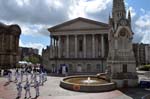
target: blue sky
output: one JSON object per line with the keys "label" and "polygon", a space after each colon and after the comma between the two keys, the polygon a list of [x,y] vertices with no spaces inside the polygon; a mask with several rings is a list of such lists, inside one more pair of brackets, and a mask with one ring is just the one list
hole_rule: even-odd
{"label": "blue sky", "polygon": [[131,6],[138,10],[140,9],[138,8],[142,8],[146,10],[150,10],[150,5],[149,7],[150,1],[150,0],[126,0],[127,3]]}
{"label": "blue sky", "polygon": [[[40,51],[48,45],[50,44],[49,32],[47,31],[47,27],[48,28],[61,23],[78,17],[82,17],[91,19],[107,23],[108,21],[108,16],[110,12],[111,14],[112,4],[112,0],[0,0],[0,20],[6,24],[19,24],[22,30],[22,33],[20,37],[20,46],[38,48]],[[150,5],[150,0],[125,0],[127,10],[131,9],[132,21],[132,28],[135,34],[134,37],[134,42],[140,42],[150,44],[150,8],[149,3]]]}

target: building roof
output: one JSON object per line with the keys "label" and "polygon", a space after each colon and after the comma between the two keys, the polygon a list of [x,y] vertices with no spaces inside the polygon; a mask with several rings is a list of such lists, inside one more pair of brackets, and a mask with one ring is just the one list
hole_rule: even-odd
{"label": "building roof", "polygon": [[[9,25],[3,24],[5,23],[0,22],[0,33],[15,33],[16,35],[20,35],[21,33],[21,27],[20,29],[19,25],[15,24]],[[5,31],[7,32],[2,32]]]}
{"label": "building roof", "polygon": [[102,27],[108,28],[110,26],[108,24],[96,21],[93,20],[80,17],[77,18],[66,22],[65,22],[61,24],[59,24],[50,28],[48,28],[48,31],[51,32],[55,31],[60,28],[74,23],[80,21],[92,24],[101,26]]}

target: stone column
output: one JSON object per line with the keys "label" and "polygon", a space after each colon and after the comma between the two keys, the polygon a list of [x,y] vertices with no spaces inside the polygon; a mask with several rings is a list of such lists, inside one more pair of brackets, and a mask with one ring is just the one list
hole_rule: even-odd
{"label": "stone column", "polygon": [[6,50],[5,49],[4,44],[4,37],[5,37],[3,33],[2,35],[2,51]]}
{"label": "stone column", "polygon": [[69,58],[69,35],[67,35],[66,38],[66,57]]}
{"label": "stone column", "polygon": [[9,49],[12,50],[13,48],[13,39],[11,34],[9,37],[10,41],[9,42],[10,46],[9,44]]}
{"label": "stone column", "polygon": [[83,35],[83,40],[84,52],[84,58],[86,58],[86,35]]}
{"label": "stone column", "polygon": [[101,35],[101,54],[103,58],[105,54],[105,52],[104,49],[105,51],[104,46],[104,35]]}
{"label": "stone column", "polygon": [[55,46],[56,50],[55,48],[56,56],[58,59],[58,37],[56,37],[56,48]]}
{"label": "stone column", "polygon": [[52,58],[52,36],[50,36],[50,50],[49,48],[50,53],[48,54],[50,54],[50,58]]}
{"label": "stone column", "polygon": [[61,36],[58,36],[58,58],[61,58]]}
{"label": "stone column", "polygon": [[55,38],[53,36],[53,58],[55,58]]}
{"label": "stone column", "polygon": [[94,59],[95,57],[95,35],[93,33],[92,38],[92,53],[93,51],[92,55]]}
{"label": "stone column", "polygon": [[15,39],[16,43],[15,47],[16,45],[15,51],[18,52],[19,42],[19,36],[16,36]]}
{"label": "stone column", "polygon": [[95,53],[95,58],[98,58],[99,54],[99,50],[97,49],[99,49],[98,45],[99,47],[98,40],[98,35],[96,35],[95,40],[96,44],[95,42],[95,50],[96,48]]}
{"label": "stone column", "polygon": [[77,46],[78,48],[77,43],[77,35],[75,35],[75,58],[77,58],[77,48],[78,50]]}

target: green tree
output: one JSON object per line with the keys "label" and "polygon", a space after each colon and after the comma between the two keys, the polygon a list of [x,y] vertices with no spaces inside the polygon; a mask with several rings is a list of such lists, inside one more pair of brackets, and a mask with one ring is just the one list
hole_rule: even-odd
{"label": "green tree", "polygon": [[40,62],[39,58],[35,56],[30,56],[29,59],[30,62],[34,64],[36,64]]}
{"label": "green tree", "polygon": [[24,56],[23,61],[30,62],[30,61],[29,57],[25,57]]}

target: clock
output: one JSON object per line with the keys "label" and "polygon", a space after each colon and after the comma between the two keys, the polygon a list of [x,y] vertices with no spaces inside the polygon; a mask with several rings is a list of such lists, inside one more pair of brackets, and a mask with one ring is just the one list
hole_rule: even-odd
{"label": "clock", "polygon": [[119,34],[124,37],[126,35],[125,31],[123,31]]}

